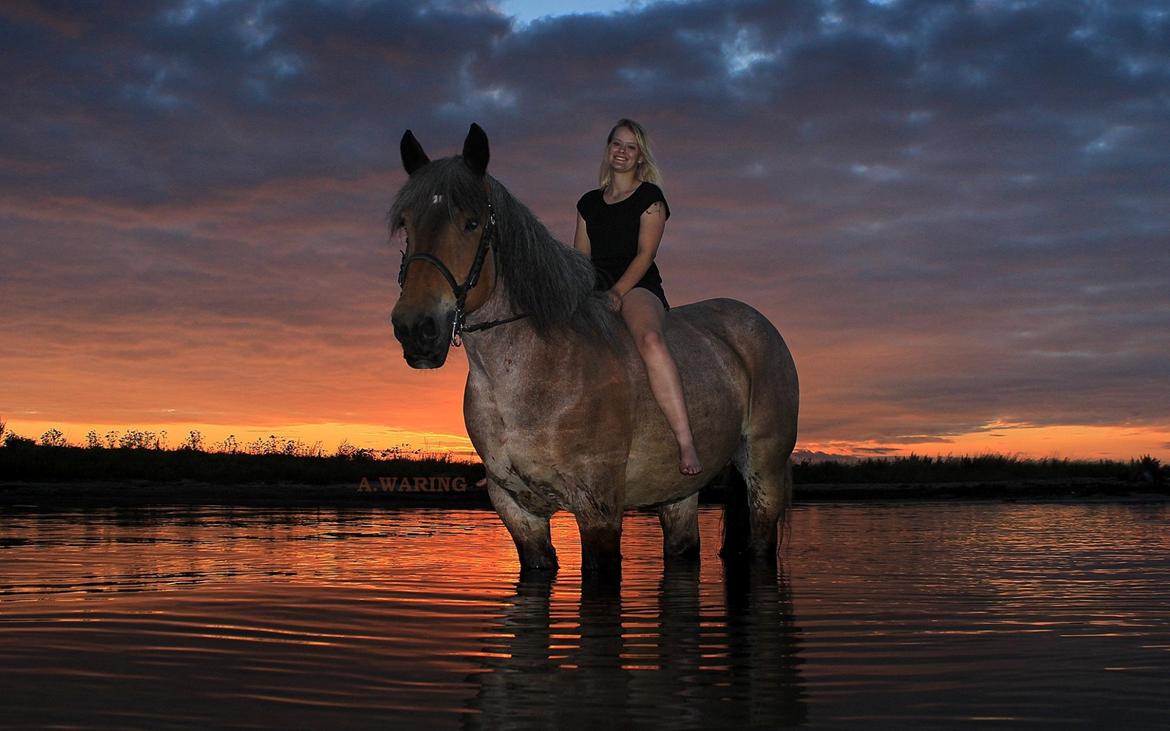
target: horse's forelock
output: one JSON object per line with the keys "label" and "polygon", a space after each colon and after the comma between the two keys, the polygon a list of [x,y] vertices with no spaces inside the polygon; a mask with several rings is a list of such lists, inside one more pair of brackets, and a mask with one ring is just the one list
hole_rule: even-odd
{"label": "horse's forelock", "polygon": [[388,218],[392,232],[400,229],[404,211],[419,212],[432,205],[445,204],[450,218],[454,220],[457,211],[483,211],[486,207],[487,197],[483,178],[474,175],[460,157],[453,157],[430,162],[412,174],[394,199]]}

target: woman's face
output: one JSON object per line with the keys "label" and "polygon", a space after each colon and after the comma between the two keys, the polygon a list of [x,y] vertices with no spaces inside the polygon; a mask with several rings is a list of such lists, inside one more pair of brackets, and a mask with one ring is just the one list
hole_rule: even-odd
{"label": "woman's face", "polygon": [[619,127],[614,133],[608,149],[608,155],[609,163],[615,173],[628,172],[634,170],[640,160],[640,152],[637,140],[632,131],[624,127]]}

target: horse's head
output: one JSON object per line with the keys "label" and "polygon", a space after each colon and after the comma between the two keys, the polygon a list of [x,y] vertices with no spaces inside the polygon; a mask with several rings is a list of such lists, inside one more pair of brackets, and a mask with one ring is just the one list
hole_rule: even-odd
{"label": "horse's head", "polygon": [[488,137],[478,125],[472,124],[460,156],[431,162],[409,129],[401,140],[401,157],[409,178],[395,200],[391,213],[391,231],[404,231],[406,237],[399,282],[403,290],[391,316],[396,338],[402,343],[406,363],[415,368],[437,368],[444,364],[451,342],[458,342],[463,316],[476,310],[487,300],[495,283],[495,257],[487,256],[495,231],[494,213],[490,201],[490,182],[486,174],[489,157]]}

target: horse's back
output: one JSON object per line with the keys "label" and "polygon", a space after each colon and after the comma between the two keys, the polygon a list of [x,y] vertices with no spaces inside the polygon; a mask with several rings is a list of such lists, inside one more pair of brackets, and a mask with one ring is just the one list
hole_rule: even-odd
{"label": "horse's back", "polygon": [[[760,381],[779,379],[783,388],[796,387],[796,371],[794,361],[785,341],[772,323],[759,311],[743,302],[728,298],[717,298],[705,300],[675,308],[668,313],[667,326],[668,340],[675,336],[684,343],[693,339],[718,341],[741,358],[747,376],[752,379],[755,389],[760,387]],[[675,322],[685,327],[672,326]]]}

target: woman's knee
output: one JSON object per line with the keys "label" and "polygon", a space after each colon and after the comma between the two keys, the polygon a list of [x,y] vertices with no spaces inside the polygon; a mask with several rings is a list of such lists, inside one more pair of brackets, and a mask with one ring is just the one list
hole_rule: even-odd
{"label": "woman's knee", "polygon": [[665,349],[665,341],[661,331],[653,328],[649,328],[637,334],[636,338],[639,351],[645,354],[647,353],[656,354]]}

